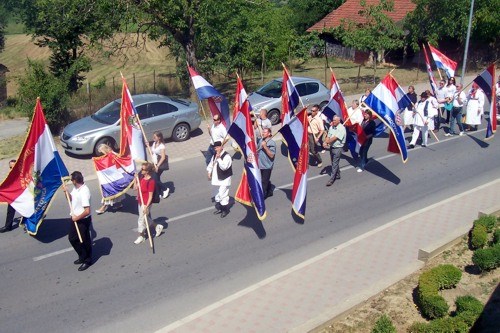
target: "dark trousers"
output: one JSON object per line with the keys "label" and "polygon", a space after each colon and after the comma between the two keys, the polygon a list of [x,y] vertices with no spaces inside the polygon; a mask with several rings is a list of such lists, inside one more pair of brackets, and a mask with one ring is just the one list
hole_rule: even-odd
{"label": "dark trousers", "polygon": [[343,148],[341,147],[339,148],[332,148],[330,149],[331,163],[332,164],[331,179],[330,179],[332,182],[336,180],[334,179],[340,178],[340,173],[339,164]]}
{"label": "dark trousers", "polygon": [[213,145],[212,144],[207,148],[207,152],[205,156],[206,160],[206,165],[208,166],[212,158],[216,153]]}
{"label": "dark trousers", "polygon": [[154,172],[152,172],[151,176],[155,182],[155,183],[159,185],[160,188],[162,193],[159,194],[163,194],[163,190],[164,192],[166,189],[166,185],[162,183],[160,177],[164,170],[159,170],[158,173]]}
{"label": "dark trousers", "polygon": [[459,130],[459,132],[463,132],[464,130],[462,122],[462,107],[453,107],[450,121],[449,132],[451,134],[457,134],[455,131],[455,122],[457,123]]}
{"label": "dark trousers", "polygon": [[90,232],[91,222],[92,224],[91,216],[78,221],[77,222],[80,233],[82,237],[83,243],[80,243],[74,222],[70,220],[70,227],[68,237],[70,243],[78,255],[80,260],[88,264],[92,264],[92,242]]}
{"label": "dark trousers", "polygon": [[272,171],[272,167],[271,169],[261,169],[261,174],[262,186],[264,197],[265,197],[269,196],[270,192],[271,190],[272,192],[272,186],[270,180]]}
{"label": "dark trousers", "polygon": [[10,205],[7,206],[7,211],[5,224],[5,228],[10,230],[11,229],[12,229],[13,222],[15,213],[15,209]]}
{"label": "dark trousers", "polygon": [[308,134],[309,154],[313,156],[316,160],[317,164],[323,163],[322,162],[321,154],[316,151],[316,144],[314,139],[314,135],[312,133],[308,133]]}
{"label": "dark trousers", "polygon": [[368,160],[367,156],[368,152],[369,149],[372,143],[372,141],[370,138],[365,144],[360,147],[360,162],[359,167],[360,169],[364,169],[366,164]]}

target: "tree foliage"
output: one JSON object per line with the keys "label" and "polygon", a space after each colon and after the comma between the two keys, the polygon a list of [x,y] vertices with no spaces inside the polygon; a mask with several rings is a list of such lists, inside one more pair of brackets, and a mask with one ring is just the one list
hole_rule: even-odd
{"label": "tree foliage", "polygon": [[5,29],[7,25],[7,10],[4,4],[0,4],[0,52],[2,52],[5,47]]}
{"label": "tree foliage", "polygon": [[50,59],[50,70],[57,78],[65,75],[71,68],[72,74],[68,82],[68,90],[75,91],[79,86],[83,78],[82,73],[88,72],[91,68],[91,62],[86,53],[90,47],[100,47],[102,40],[111,38],[115,32],[118,32],[121,24],[121,16],[124,12],[119,7],[115,1],[109,0],[21,0],[16,3],[16,7],[26,27],[36,39],[36,44],[41,47],[48,47],[52,53]]}
{"label": "tree foliage", "polygon": [[346,0],[288,0],[288,6],[292,11],[292,21],[294,26],[298,33],[303,33],[310,27],[316,23],[332,11],[338,8]]}
{"label": "tree foliage", "polygon": [[361,9],[359,13],[362,19],[361,22],[350,19],[343,19],[341,25],[333,30],[333,35],[339,38],[345,46],[352,47],[360,50],[378,53],[382,53],[382,57],[384,51],[394,50],[404,46],[404,32],[401,26],[396,23],[385,13],[393,10],[394,3],[390,0],[381,0],[379,4],[373,5],[367,5],[365,0],[360,1]]}

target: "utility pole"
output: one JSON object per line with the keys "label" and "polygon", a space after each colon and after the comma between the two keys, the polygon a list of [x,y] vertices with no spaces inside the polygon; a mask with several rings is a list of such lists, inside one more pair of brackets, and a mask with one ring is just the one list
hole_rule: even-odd
{"label": "utility pole", "polygon": [[464,53],[463,65],[462,70],[462,74],[461,78],[460,83],[463,84],[465,75],[467,58],[469,43],[471,28],[473,13],[474,4],[474,0],[471,0],[471,4],[467,32],[465,48]]}

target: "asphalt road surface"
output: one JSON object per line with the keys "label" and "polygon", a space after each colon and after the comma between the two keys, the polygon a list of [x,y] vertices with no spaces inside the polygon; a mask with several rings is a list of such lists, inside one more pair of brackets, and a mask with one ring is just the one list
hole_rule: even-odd
{"label": "asphalt road surface", "polygon": [[[165,233],[155,241],[155,253],[146,242],[135,246],[137,211],[134,191],[130,190],[124,201],[125,209],[98,216],[94,213],[94,265],[85,272],[79,272],[73,262],[77,257],[67,241],[68,207],[60,192],[57,196],[36,238],[27,236],[19,229],[0,235],[0,332],[146,332],[156,330],[249,286],[401,216],[500,177],[500,146],[496,138],[487,143],[483,142],[484,130],[471,136],[447,138],[438,143],[431,139],[428,147],[411,150],[407,164],[402,163],[400,157],[386,152],[387,139],[376,139],[368,156],[374,157],[364,173],[357,173],[345,156],[341,162],[343,178],[331,187],[325,187],[328,177],[315,167],[309,169],[307,206],[305,224],[296,223],[291,215],[291,185],[294,175],[287,159],[279,154],[271,180],[277,187],[273,197],[266,201],[268,216],[262,223],[257,219],[253,210],[235,202],[225,219],[212,214],[213,206],[210,200],[213,189],[207,180],[203,158],[175,162],[164,176],[171,188],[171,196],[152,209],[153,218],[165,226]],[[240,179],[242,160],[235,158],[233,183],[230,192],[233,196]],[[99,207],[100,196],[96,180],[87,182],[92,192],[93,211]],[[324,166],[329,165],[329,154],[323,154]],[[5,217],[5,207],[1,207],[0,219]]]}

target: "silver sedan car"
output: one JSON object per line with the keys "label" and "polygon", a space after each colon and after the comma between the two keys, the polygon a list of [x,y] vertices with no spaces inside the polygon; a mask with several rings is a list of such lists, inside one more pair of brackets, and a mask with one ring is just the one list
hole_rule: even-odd
{"label": "silver sedan car", "polygon": [[[151,139],[154,131],[161,131],[165,139],[171,138],[175,141],[184,141],[190,137],[190,132],[198,128],[201,122],[197,104],[187,100],[177,99],[155,94],[142,94],[133,96],[133,101],[145,132],[146,138]],[[118,150],[120,138],[120,117],[121,99],[117,99],[102,108],[92,115],[71,123],[65,127],[61,135],[61,144],[65,151],[77,155],[98,155],[97,149],[100,144],[105,143]]]}
{"label": "silver sedan car", "polygon": [[[281,100],[282,78],[278,78],[267,83],[256,91],[250,94],[248,99],[257,116],[264,107],[268,112],[268,117],[273,125],[280,123],[281,113]],[[321,82],[322,81],[313,78],[299,77],[291,77],[294,84],[301,99],[305,106],[310,105],[318,104],[321,108],[327,104],[330,98],[330,90],[325,87]]]}

